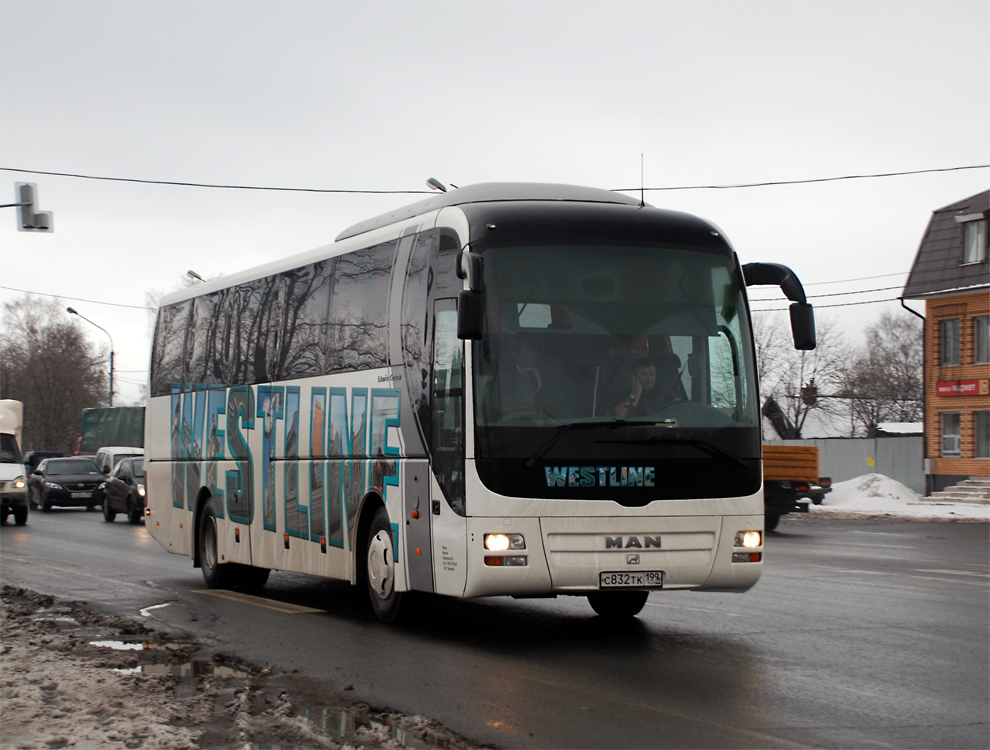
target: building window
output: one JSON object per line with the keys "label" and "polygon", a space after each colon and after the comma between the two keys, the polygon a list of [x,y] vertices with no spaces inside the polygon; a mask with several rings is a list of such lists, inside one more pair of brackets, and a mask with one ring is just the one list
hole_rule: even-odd
{"label": "building window", "polygon": [[974,364],[990,363],[990,316],[979,316],[974,318]]}
{"label": "building window", "polygon": [[941,415],[941,457],[959,457],[961,454],[961,434],[960,425],[961,421],[959,412],[943,412]]}
{"label": "building window", "polygon": [[980,458],[986,458],[990,457],[990,411],[976,411],[974,414],[975,438],[975,457]]}
{"label": "building window", "polygon": [[987,256],[987,220],[968,221],[964,225],[964,263],[974,263],[983,261]]}
{"label": "building window", "polygon": [[944,366],[956,365],[960,364],[960,319],[956,318],[941,321],[941,365]]}

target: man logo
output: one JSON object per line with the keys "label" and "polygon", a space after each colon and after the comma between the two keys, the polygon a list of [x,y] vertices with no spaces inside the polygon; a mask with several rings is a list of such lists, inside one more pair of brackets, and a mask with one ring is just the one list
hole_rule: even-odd
{"label": "man logo", "polygon": [[622,549],[637,548],[642,549],[657,548],[661,548],[661,538],[658,534],[657,536],[643,536],[641,541],[640,537],[632,536],[625,539],[622,536],[614,537],[605,536],[605,549]]}
{"label": "man logo", "polygon": [[640,554],[628,554],[627,557],[627,564],[632,565],[636,565],[640,564]]}

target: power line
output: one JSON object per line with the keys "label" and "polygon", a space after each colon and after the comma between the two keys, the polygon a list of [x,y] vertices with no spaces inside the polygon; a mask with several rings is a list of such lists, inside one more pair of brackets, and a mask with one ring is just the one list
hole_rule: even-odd
{"label": "power line", "polygon": [[74,297],[33,291],[21,289],[0,285],[0,289],[28,294],[30,295],[45,296],[55,298],[102,305],[150,311],[156,309],[150,307],[121,304]]}
{"label": "power line", "polygon": [[857,278],[832,281],[827,281],[811,282],[803,284],[804,287],[820,285],[834,284],[876,279],[907,275],[908,272],[884,274],[874,276],[862,277]]}
{"label": "power line", "polygon": [[[898,301],[898,298],[884,299],[868,301],[845,303],[839,303],[827,305],[815,305],[816,310],[840,307],[864,305]],[[788,308],[766,308],[762,309],[752,309],[752,312],[776,312],[787,311]]]}
{"label": "power line", "polygon": [[613,192],[664,191],[704,189],[733,189],[817,183],[846,180],[880,178],[965,170],[990,168],[990,165],[969,165],[965,166],[882,173],[850,175],[799,180],[758,182],[721,185],[703,185],[659,187],[643,187],[618,189]]}
{"label": "power line", "polygon": [[[808,299],[819,299],[827,297],[844,296],[876,292],[889,291],[903,288],[903,286],[894,286],[896,287],[877,288],[873,289],[816,295],[808,295]],[[750,303],[763,302],[769,302],[778,301],[780,298],[762,298],[760,299],[750,299]]]}
{"label": "power line", "polygon": [[170,181],[133,178],[100,176],[58,172],[33,170],[0,167],[0,170],[25,174],[68,177],[80,179],[174,186],[224,189],[294,192],[351,194],[434,194],[434,190],[368,190],[303,188],[202,183],[182,181]]}
{"label": "power line", "polygon": [[[202,188],[337,194],[434,194],[431,190],[366,190],[326,188],[301,188],[278,186],[258,186],[155,180],[138,178],[101,176],[59,172],[0,167],[0,171],[6,171],[27,174],[67,177],[81,179]],[[943,172],[990,168],[990,164],[869,174],[848,175],[798,180],[775,181],[718,185],[705,185],[625,188],[612,190],[612,192],[668,191],[710,189],[736,189],[775,186],[807,184],[846,180],[894,177]]]}

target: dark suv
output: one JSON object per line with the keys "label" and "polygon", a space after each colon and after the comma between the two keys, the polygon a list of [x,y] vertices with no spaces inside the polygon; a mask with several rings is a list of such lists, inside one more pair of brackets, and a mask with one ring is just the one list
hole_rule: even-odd
{"label": "dark suv", "polygon": [[79,457],[46,458],[29,477],[29,495],[32,506],[46,512],[55,506],[67,507],[80,506],[90,509],[100,506],[100,500],[94,496],[95,489],[106,480],[92,459]]}

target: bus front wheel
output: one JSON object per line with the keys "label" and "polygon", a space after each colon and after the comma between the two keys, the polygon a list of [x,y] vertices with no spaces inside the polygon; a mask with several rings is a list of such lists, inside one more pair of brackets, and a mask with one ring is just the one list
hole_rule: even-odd
{"label": "bus front wheel", "polygon": [[611,619],[622,619],[634,617],[643,609],[649,595],[648,591],[635,591],[601,591],[588,594],[587,598],[594,611],[601,617]]}
{"label": "bus front wheel", "polygon": [[211,497],[202,509],[197,541],[199,558],[204,580],[208,588],[231,588],[233,583],[233,570],[231,565],[220,563],[218,549],[218,538],[217,515],[215,500]]}
{"label": "bus front wheel", "polygon": [[377,617],[384,622],[391,622],[398,614],[402,593],[395,591],[395,576],[396,570],[394,541],[392,534],[392,527],[385,507],[380,507],[376,512],[370,525],[367,540],[365,574],[370,602]]}

